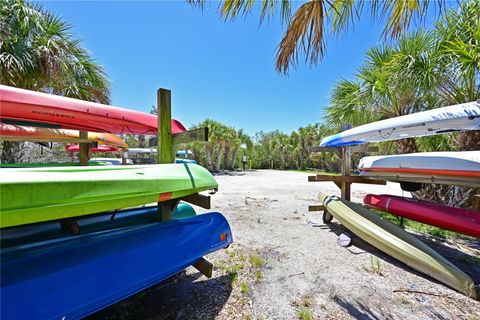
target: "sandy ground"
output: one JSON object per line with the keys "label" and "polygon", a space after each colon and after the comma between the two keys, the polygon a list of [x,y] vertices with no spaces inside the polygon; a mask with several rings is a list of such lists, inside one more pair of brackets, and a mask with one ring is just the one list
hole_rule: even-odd
{"label": "sandy ground", "polygon": [[[344,248],[337,245],[338,234],[342,233],[342,227],[335,222],[327,226],[322,223],[321,214],[316,212],[308,212],[308,205],[316,204],[316,197],[320,191],[330,195],[340,193],[335,184],[328,182],[307,182],[308,173],[262,170],[218,175],[219,191],[212,199],[214,211],[223,212],[231,224],[235,243],[229,248],[206,257],[216,265],[213,278],[207,279],[192,268],[152,288],[92,316],[93,319],[318,319],[480,319],[480,303],[466,297],[416,272],[356,238],[350,247]],[[480,257],[473,251],[467,252],[459,248],[430,237],[420,237],[472,277],[476,283],[480,283]],[[355,184],[352,188],[353,200],[360,202],[365,192],[378,193],[403,194],[398,185],[391,183],[385,186]]]}

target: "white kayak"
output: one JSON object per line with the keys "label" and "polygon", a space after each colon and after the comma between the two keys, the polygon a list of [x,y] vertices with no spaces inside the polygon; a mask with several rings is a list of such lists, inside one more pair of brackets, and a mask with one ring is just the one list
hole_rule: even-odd
{"label": "white kayak", "polygon": [[425,136],[458,131],[480,130],[480,102],[472,102],[449,106],[383,120],[356,127],[322,139],[320,146],[331,147],[346,146],[367,143],[401,139],[406,138]]}
{"label": "white kayak", "polygon": [[359,163],[360,175],[375,179],[382,179],[392,181],[400,181],[424,183],[450,184],[472,186],[480,186],[480,151],[454,151],[450,152],[431,152],[381,156],[371,156],[362,158]]}

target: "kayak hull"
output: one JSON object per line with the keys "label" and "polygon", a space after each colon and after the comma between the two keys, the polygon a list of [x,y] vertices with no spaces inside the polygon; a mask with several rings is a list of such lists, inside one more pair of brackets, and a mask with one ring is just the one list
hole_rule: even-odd
{"label": "kayak hull", "polygon": [[[28,90],[0,85],[0,100],[1,104],[0,115],[0,120],[14,124],[29,122],[33,126],[49,125],[53,128],[59,128],[120,134],[144,134],[157,135],[158,120],[156,115],[107,105]],[[172,119],[172,133],[183,132],[187,130],[179,121]]]}
{"label": "kayak hull", "polygon": [[218,185],[211,173],[202,167],[194,164],[164,164],[160,165],[140,166],[75,167],[38,168],[18,169],[1,169],[0,182],[0,228],[75,217],[147,204],[177,199],[198,192],[217,188]]}
{"label": "kayak hull", "polygon": [[120,138],[113,134],[108,133],[88,132],[87,139],[81,139],[78,130],[57,129],[21,126],[2,123],[0,123],[0,140],[7,141],[25,141],[48,142],[62,142],[66,143],[79,142],[96,142],[110,146],[124,149],[128,149],[128,145]]}
{"label": "kayak hull", "polygon": [[347,146],[373,142],[377,142],[433,135],[457,131],[480,130],[480,103],[476,101],[439,108],[411,114],[379,121],[359,126],[322,139],[320,146],[333,147]]}
{"label": "kayak hull", "polygon": [[474,283],[471,278],[434,250],[418,239],[396,225],[387,220],[380,217],[373,212],[357,204],[352,203],[336,197],[330,197],[320,194],[319,198],[329,213],[333,215],[339,222],[360,238],[373,246],[414,269],[423,273],[457,290],[474,299],[478,299]]}
{"label": "kayak hull", "polygon": [[480,237],[480,212],[466,209],[451,207],[430,202],[396,196],[386,195],[377,195],[367,194],[363,200],[366,205],[409,219],[446,229],[475,237]]}
{"label": "kayak hull", "polygon": [[[79,234],[85,234],[122,228],[127,227],[159,222],[158,206],[151,206],[113,211],[75,218],[76,228]],[[51,221],[2,229],[0,234],[1,242],[1,248],[23,245],[36,242],[70,237],[72,234],[70,230],[66,230],[62,227],[61,222]],[[196,212],[190,204],[182,202],[177,205],[171,219],[180,219],[195,216]]]}
{"label": "kayak hull", "polygon": [[73,236],[67,239],[42,242],[2,250],[1,259],[1,319],[79,319],[166,279],[194,263],[203,256],[226,247],[233,242],[231,231],[226,219],[220,213],[208,213],[194,217],[78,236]]}
{"label": "kayak hull", "polygon": [[[98,145],[98,147],[92,148],[90,148],[90,152],[95,153],[116,152],[120,150],[116,147],[111,146],[107,145]],[[69,144],[65,146],[66,151],[72,153],[76,152],[80,152],[80,145],[76,144]]]}
{"label": "kayak hull", "polygon": [[480,186],[480,151],[465,151],[459,152],[431,152],[381,156],[371,156],[362,158],[359,163],[358,167],[360,171],[360,175],[372,179],[380,179],[392,181],[400,181],[422,183],[450,184],[470,186]]}

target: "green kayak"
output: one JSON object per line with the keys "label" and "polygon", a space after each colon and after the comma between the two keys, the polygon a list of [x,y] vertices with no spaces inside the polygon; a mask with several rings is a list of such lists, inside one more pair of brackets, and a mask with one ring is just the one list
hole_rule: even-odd
{"label": "green kayak", "polygon": [[357,236],[373,246],[404,263],[412,268],[440,281],[474,299],[478,299],[474,283],[471,278],[434,250],[424,243],[398,226],[387,220],[382,218],[373,212],[361,206],[336,197],[330,197],[320,194],[319,198],[328,212],[334,216],[339,222]]}
{"label": "green kayak", "polygon": [[76,167],[36,168],[8,169],[0,169],[0,228],[86,215],[106,211],[137,206],[144,204],[175,199],[191,194],[206,190],[217,188],[218,184],[212,175],[203,167],[193,164],[161,164],[163,165],[137,166]]}

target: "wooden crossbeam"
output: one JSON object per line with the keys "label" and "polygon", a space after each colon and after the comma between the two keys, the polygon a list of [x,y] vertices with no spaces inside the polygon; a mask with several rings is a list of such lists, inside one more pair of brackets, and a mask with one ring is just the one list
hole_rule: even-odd
{"label": "wooden crossbeam", "polygon": [[340,152],[340,148],[338,147],[325,147],[315,146],[312,146],[308,147],[308,152],[311,153],[331,152],[335,152],[336,153]]}
{"label": "wooden crossbeam", "polygon": [[322,205],[311,205],[308,207],[308,211],[310,212],[319,211],[324,211],[326,210],[324,206]]}
{"label": "wooden crossbeam", "polygon": [[211,278],[213,273],[213,264],[204,258],[203,257],[193,264],[193,265],[196,269],[208,278]]}
{"label": "wooden crossbeam", "polygon": [[[312,146],[307,149],[311,153],[330,152],[334,152],[338,154],[340,154],[341,150],[341,147],[326,147]],[[344,147],[350,150],[352,152],[376,152],[380,149],[376,146],[370,146],[363,144],[365,145],[359,145],[348,147]]]}
{"label": "wooden crossbeam", "polygon": [[174,134],[173,136],[173,140],[172,141],[173,145],[177,145],[186,143],[197,142],[204,142],[208,141],[208,129],[209,128],[205,127],[203,128],[195,129],[184,132]]}
{"label": "wooden crossbeam", "polygon": [[375,180],[367,178],[360,176],[338,176],[324,175],[318,174],[320,175],[313,176],[309,176],[308,179],[309,182],[314,182],[331,181],[340,184],[343,182],[352,183],[372,184],[381,185],[386,185],[386,181],[382,180]]}
{"label": "wooden crossbeam", "polygon": [[[176,145],[194,142],[204,142],[208,141],[208,127],[203,128],[195,129],[184,132],[178,133],[172,135],[172,145]],[[149,147],[157,147],[157,139],[158,138],[154,137],[149,140]]]}
{"label": "wooden crossbeam", "polygon": [[181,198],[181,200],[185,201],[200,207],[207,209],[211,209],[211,198],[210,196],[206,196],[196,193]]}

